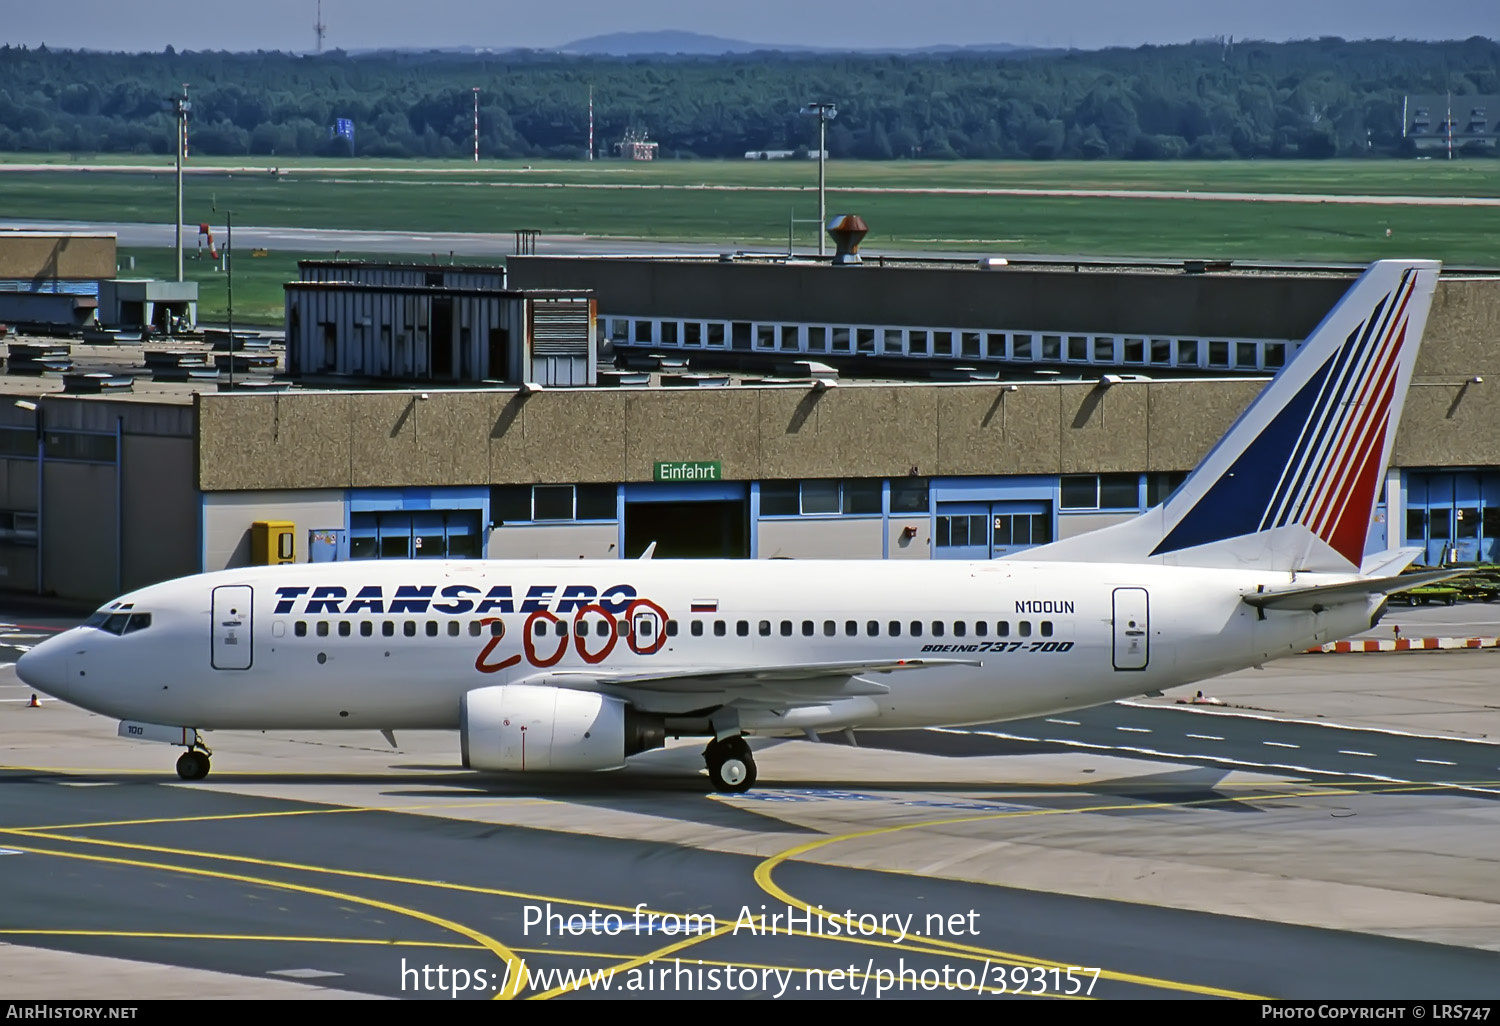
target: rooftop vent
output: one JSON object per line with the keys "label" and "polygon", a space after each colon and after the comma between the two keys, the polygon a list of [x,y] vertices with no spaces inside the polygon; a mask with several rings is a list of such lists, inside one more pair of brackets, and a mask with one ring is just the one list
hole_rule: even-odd
{"label": "rooftop vent", "polygon": [[858,215],[848,214],[835,216],[826,227],[828,232],[837,246],[832,262],[836,266],[860,265],[862,261],[858,254],[858,246],[870,229]]}

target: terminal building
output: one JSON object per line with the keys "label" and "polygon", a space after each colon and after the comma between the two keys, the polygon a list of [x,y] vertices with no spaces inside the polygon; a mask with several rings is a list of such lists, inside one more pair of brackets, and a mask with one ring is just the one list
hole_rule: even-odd
{"label": "terminal building", "polygon": [[[260,562],[411,558],[635,558],[654,541],[656,557],[989,559],[1117,522],[1161,501],[1179,484],[1353,282],[1359,268],[1245,268],[1205,265],[870,261],[853,267],[765,258],[674,260],[511,257],[506,269],[310,264],[287,289],[287,338],[275,390],[226,390],[211,380],[149,381],[117,347],[74,346],[74,361],[114,359],[113,374],[135,376],[128,394],[82,395],[50,375],[7,372],[0,414],[0,588],[96,601],[171,576]],[[1446,270],[1440,279],[1368,548],[1421,544],[1427,564],[1500,560],[1500,274]],[[427,362],[381,362],[386,328],[406,331]],[[494,330],[509,331],[503,361],[492,360]]]}

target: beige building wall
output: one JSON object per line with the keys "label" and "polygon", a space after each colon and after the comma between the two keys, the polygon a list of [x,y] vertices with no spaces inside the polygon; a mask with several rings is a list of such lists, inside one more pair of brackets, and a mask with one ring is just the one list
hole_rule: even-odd
{"label": "beige building wall", "polygon": [[1132,519],[1137,514],[1131,513],[1060,513],[1057,518],[1058,540],[1070,538]]}
{"label": "beige building wall", "polygon": [[87,279],[111,279],[116,277],[116,239],[115,235],[26,233],[0,232],[0,278]]}
{"label": "beige building wall", "polygon": [[251,565],[251,524],[263,520],[291,521],[294,525],[296,562],[307,562],[308,531],[320,529],[343,529],[345,525],[345,494],[343,490],[310,489],[301,491],[268,491],[213,493],[203,495],[204,571]]}
{"label": "beige building wall", "polygon": [[533,525],[500,527],[490,531],[485,557],[492,559],[618,559],[618,528],[614,522],[560,525]]}
{"label": "beige building wall", "polygon": [[[889,540],[888,559],[932,559],[931,542],[931,527],[930,518],[925,515],[893,515],[889,519]],[[909,537],[906,532],[909,527],[912,533]]]}
{"label": "beige building wall", "polygon": [[761,559],[782,557],[798,559],[881,559],[883,546],[883,523],[879,518],[869,519],[837,518],[822,519],[803,517],[786,520],[763,520],[758,524],[757,552]]}

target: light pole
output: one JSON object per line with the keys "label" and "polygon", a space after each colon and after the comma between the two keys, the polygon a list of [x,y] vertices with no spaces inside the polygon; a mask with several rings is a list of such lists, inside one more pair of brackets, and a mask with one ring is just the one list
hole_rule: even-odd
{"label": "light pole", "polygon": [[[234,384],[234,367],[235,339],[233,325],[232,282],[232,210],[226,210],[226,240],[224,254],[224,264],[226,276],[229,367],[229,387],[232,392]],[[212,209],[216,211],[216,204]]]}
{"label": "light pole", "polygon": [[826,123],[837,116],[837,108],[835,104],[824,102],[813,102],[802,107],[799,113],[804,116],[816,116],[819,122],[818,180],[819,200],[819,215],[818,252],[820,257],[825,255],[825,238],[826,218],[825,187]]}
{"label": "light pole", "polygon": [[167,108],[173,111],[176,129],[175,156],[176,188],[176,213],[175,226],[176,266],[177,282],[184,281],[182,236],[183,204],[183,161],[185,142],[187,115],[192,105],[186,100],[186,85],[184,85],[184,96],[171,99],[166,104]]}

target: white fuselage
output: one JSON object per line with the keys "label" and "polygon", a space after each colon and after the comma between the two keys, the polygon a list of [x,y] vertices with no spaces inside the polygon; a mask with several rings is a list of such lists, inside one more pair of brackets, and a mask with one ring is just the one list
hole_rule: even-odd
{"label": "white fuselage", "polygon": [[[237,569],[180,579],[121,596],[132,612],[151,613],[150,627],[118,635],[96,627],[75,628],[33,649],[22,668],[27,679],[62,699],[115,718],[203,729],[457,729],[464,693],[496,684],[541,683],[612,694],[690,734],[714,708],[736,703],[747,732],[797,734],[806,729],[882,729],[965,724],[1030,717],[1143,694],[1225,673],[1364,630],[1378,602],[1361,600],[1322,612],[1260,612],[1240,600],[1258,587],[1287,587],[1292,575],[1132,564],[661,560],[647,561],[377,561]],[[731,681],[662,689],[607,682],[607,676],[903,659],[963,661],[834,681],[810,702],[793,686],[734,687]],[[1326,578],[1303,574],[1296,583],[1312,585]],[[849,698],[827,692],[847,685]]]}

